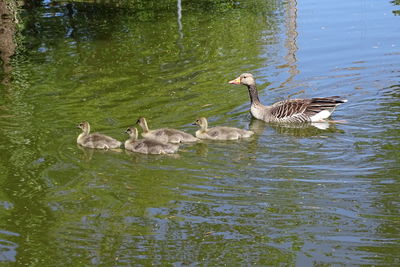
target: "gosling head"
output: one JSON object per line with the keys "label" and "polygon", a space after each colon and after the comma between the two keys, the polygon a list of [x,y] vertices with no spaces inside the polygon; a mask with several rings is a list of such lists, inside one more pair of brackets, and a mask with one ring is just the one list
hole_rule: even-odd
{"label": "gosling head", "polygon": [[136,140],[138,136],[138,132],[136,128],[134,127],[128,127],[125,132],[126,133],[132,138],[135,140]]}
{"label": "gosling head", "polygon": [[201,129],[201,130],[205,131],[207,129],[208,125],[207,119],[205,117],[201,117],[197,119],[196,120],[193,124],[194,125],[196,125],[200,127]]}
{"label": "gosling head", "polygon": [[85,122],[82,122],[77,125],[77,129],[78,128],[82,129],[83,132],[89,132],[90,130],[90,126],[88,122],[87,121],[83,121]]}
{"label": "gosling head", "polygon": [[240,76],[233,80],[229,81],[229,84],[240,84],[248,86],[255,85],[255,81],[253,75],[249,73],[244,73],[240,75]]}

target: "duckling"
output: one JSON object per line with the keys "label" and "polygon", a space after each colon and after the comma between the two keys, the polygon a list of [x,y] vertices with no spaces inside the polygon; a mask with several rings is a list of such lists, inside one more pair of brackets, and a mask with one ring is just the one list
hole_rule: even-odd
{"label": "duckling", "polygon": [[92,148],[103,149],[118,148],[123,144],[119,141],[111,137],[98,133],[94,133],[90,134],[90,125],[89,123],[85,121],[86,122],[81,122],[77,127],[82,129],[83,133],[80,134],[77,139],[77,143],[82,146]]}
{"label": "duckling", "polygon": [[164,128],[152,130],[149,130],[146,119],[144,117],[140,117],[137,122],[137,124],[139,124],[143,130],[142,134],[141,134],[143,138],[149,139],[153,139],[161,142],[168,143],[176,143],[195,142],[199,140],[199,139],[190,134],[184,132],[176,129]]}
{"label": "duckling", "polygon": [[250,137],[255,133],[252,131],[250,131],[237,128],[229,127],[221,127],[221,126],[208,129],[207,130],[208,124],[207,119],[203,117],[196,119],[196,121],[192,124],[194,125],[198,125],[200,128],[200,130],[196,131],[196,137],[201,138],[199,139],[221,140],[236,140],[242,138],[246,138]]}
{"label": "duckling", "polygon": [[139,153],[148,154],[169,154],[176,153],[179,147],[179,145],[164,143],[157,141],[158,140],[146,139],[138,140],[138,130],[134,127],[129,127],[125,132],[131,137],[125,141],[125,149],[135,152]]}

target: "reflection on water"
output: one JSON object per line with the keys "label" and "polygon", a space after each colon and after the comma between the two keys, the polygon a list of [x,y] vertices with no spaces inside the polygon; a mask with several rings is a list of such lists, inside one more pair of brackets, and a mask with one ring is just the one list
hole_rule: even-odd
{"label": "reflection on water", "polygon": [[79,150],[82,151],[82,159],[86,161],[90,161],[95,153],[104,154],[108,153],[112,155],[114,153],[120,153],[124,152],[124,150],[117,148],[119,149],[106,149],[108,150],[100,149],[95,149],[79,146],[81,145],[76,145]]}
{"label": "reflection on water", "polygon": [[324,122],[304,123],[279,124],[271,123],[266,123],[260,120],[252,119],[249,128],[257,134],[262,135],[267,127],[274,129],[277,133],[282,134],[286,134],[295,136],[300,137],[308,137],[322,135],[325,133],[343,132],[343,130],[337,129],[336,125],[337,123],[329,121]]}
{"label": "reflection on water", "polygon": [[[234,3],[230,1],[179,1],[122,1],[96,2],[26,1],[26,9],[20,10],[21,38],[16,38],[17,49],[8,70],[3,70],[0,103],[0,260],[6,264],[51,266],[64,264],[71,265],[265,265],[398,265],[398,195],[400,182],[398,146],[399,82],[399,62],[398,34],[393,26],[398,21],[391,11],[397,8],[388,1],[322,2],[289,2],[249,0]],[[190,124],[199,116],[208,117],[213,124],[253,130],[256,134],[247,140],[228,142],[202,141],[195,144],[182,145],[178,155],[143,155],[129,152],[86,149],[76,145],[77,130],[72,126],[78,121],[89,120],[101,132],[124,141],[123,131],[141,116],[149,117],[154,128],[171,127],[194,133],[196,129]],[[286,125],[269,124],[249,118],[247,90],[227,85],[227,80],[244,72],[253,72],[259,83],[260,102],[272,103],[295,95],[300,98],[340,94],[350,100],[336,111],[333,119],[346,123]]]}

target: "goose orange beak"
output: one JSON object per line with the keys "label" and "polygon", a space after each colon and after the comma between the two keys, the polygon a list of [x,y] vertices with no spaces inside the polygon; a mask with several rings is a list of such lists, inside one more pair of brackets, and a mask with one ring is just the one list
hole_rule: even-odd
{"label": "goose orange beak", "polygon": [[240,84],[240,77],[237,78],[228,82],[230,84]]}

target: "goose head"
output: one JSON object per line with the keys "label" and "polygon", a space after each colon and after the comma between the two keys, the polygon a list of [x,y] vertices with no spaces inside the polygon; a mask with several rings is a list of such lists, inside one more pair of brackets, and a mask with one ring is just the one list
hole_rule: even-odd
{"label": "goose head", "polygon": [[136,140],[138,137],[138,132],[136,128],[134,127],[128,127],[125,132],[126,133],[132,138],[130,139]]}
{"label": "goose head", "polygon": [[196,120],[193,124],[194,125],[196,125],[200,127],[202,131],[206,131],[208,126],[208,123],[206,118],[205,117],[201,117],[197,119]]}
{"label": "goose head", "polygon": [[77,125],[77,129],[78,128],[82,129],[83,132],[88,133],[90,132],[90,126],[88,122],[86,121],[80,123]]}
{"label": "goose head", "polygon": [[240,84],[248,86],[255,86],[255,81],[253,75],[249,73],[244,73],[240,75],[240,76],[233,80],[229,81],[229,84]]}

